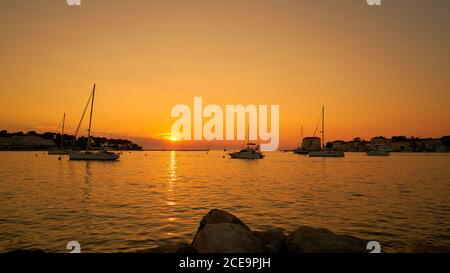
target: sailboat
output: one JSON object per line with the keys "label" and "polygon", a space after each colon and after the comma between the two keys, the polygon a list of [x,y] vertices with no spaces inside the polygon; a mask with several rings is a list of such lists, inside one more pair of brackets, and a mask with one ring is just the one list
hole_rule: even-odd
{"label": "sailboat", "polygon": [[311,151],[308,153],[309,157],[344,157],[345,155],[343,151],[331,150],[327,150],[325,144],[325,121],[324,123],[325,118],[324,111],[324,107],[322,107],[322,118],[321,116],[322,122],[322,131],[321,129],[322,137],[322,150],[320,151]]}
{"label": "sailboat", "polygon": [[[247,140],[247,143],[245,148],[237,152],[228,153],[232,159],[261,159],[265,157],[265,155],[261,152],[260,147],[257,143],[252,143]],[[247,135],[249,139],[249,131],[247,128]]]}
{"label": "sailboat", "polygon": [[[91,150],[91,136],[92,122],[93,108],[95,95],[96,85],[94,84],[93,90],[87,102],[86,108],[90,103],[90,114],[88,134],[87,143],[87,147],[85,151],[69,151],[69,160],[88,160],[109,161],[119,160],[120,155],[115,153],[109,152],[103,149],[101,150]],[[77,130],[78,131],[84,116],[85,112],[84,111],[78,127]]]}
{"label": "sailboat", "polygon": [[62,121],[62,127],[60,140],[60,144],[59,148],[50,148],[48,151],[48,155],[65,155],[69,154],[69,149],[65,149],[63,146],[63,141],[64,131],[65,125],[66,113],[64,113]]}
{"label": "sailboat", "polygon": [[303,126],[301,126],[301,141],[300,139],[299,144],[297,148],[292,151],[296,154],[298,154],[304,155],[308,154],[308,151],[307,150],[303,148]]}

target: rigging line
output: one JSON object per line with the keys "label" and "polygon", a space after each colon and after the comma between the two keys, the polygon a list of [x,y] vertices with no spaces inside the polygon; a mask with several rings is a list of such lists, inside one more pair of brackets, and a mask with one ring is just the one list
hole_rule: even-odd
{"label": "rigging line", "polygon": [[318,129],[320,122],[322,118],[322,115],[320,115],[319,119],[316,126],[313,136],[313,138],[310,145],[310,147],[311,149],[314,141],[314,139],[316,135],[316,133]]}
{"label": "rigging line", "polygon": [[90,102],[92,98],[93,93],[91,91],[91,93],[88,100],[86,104],[80,120],[78,124],[77,128],[75,132],[74,138],[74,142],[76,141],[80,128],[86,112],[88,108]]}
{"label": "rigging line", "polygon": [[56,132],[53,138],[56,139],[56,135],[58,132],[63,122],[63,120],[60,120],[60,122],[56,130]]}

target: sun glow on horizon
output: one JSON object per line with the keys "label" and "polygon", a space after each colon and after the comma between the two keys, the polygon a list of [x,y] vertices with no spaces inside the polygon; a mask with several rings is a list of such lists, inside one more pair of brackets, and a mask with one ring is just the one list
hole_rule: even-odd
{"label": "sun glow on horizon", "polygon": [[[251,4],[238,1],[182,1],[178,4],[160,0],[132,2],[111,0],[83,6],[75,9],[48,1],[4,1],[0,10],[1,25],[0,32],[4,41],[0,46],[1,65],[0,72],[0,129],[12,132],[33,130],[38,132],[55,131],[63,113],[68,113],[64,130],[73,135],[94,80],[98,85],[94,106],[93,129],[94,135],[116,138],[134,139],[146,147],[158,149],[180,146],[184,149],[233,145],[222,140],[212,143],[205,141],[195,142],[171,132],[171,125],[177,120],[171,117],[171,107],[181,103],[192,107],[192,97],[203,96],[205,105],[280,105],[279,133],[280,147],[286,149],[298,146],[303,125],[304,137],[313,136],[322,104],[325,108],[326,132],[325,141],[348,140],[359,137],[367,140],[375,136],[392,136],[439,137],[450,134],[450,109],[445,101],[450,101],[448,74],[450,63],[449,39],[445,39],[450,19],[446,12],[450,6],[450,1],[429,4],[418,0],[400,0],[374,9],[363,3],[355,5],[351,0],[335,6],[322,1],[256,1]],[[87,118],[79,135],[87,135]],[[64,26],[77,25],[70,32]],[[203,118],[203,122],[211,121],[212,116]]]}

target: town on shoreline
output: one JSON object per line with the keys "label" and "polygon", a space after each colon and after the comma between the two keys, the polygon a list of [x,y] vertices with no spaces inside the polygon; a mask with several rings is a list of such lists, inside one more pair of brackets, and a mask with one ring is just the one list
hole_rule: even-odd
{"label": "town on shoreline", "polygon": [[[349,141],[338,140],[327,142],[325,146],[328,149],[346,152],[366,152],[375,145],[381,145],[392,152],[450,152],[450,136],[444,136],[440,138],[424,138],[400,136],[395,136],[388,138],[381,136],[376,136],[369,140],[365,140],[357,137]],[[61,145],[61,133],[47,132],[40,134],[35,131],[23,132],[9,132],[5,130],[0,130],[0,151],[47,150]],[[138,151],[145,150],[164,151],[172,149],[145,149],[132,141],[124,139],[110,139],[103,137],[91,137],[92,141],[91,146],[94,148],[103,148],[111,150],[119,150]],[[72,135],[64,134],[63,139],[63,146],[78,149],[85,149],[87,144],[87,137],[80,137],[77,139]],[[318,151],[322,149],[320,137],[304,137],[300,147],[307,151]],[[188,151],[208,151],[209,149],[185,149]],[[290,151],[294,149],[282,149],[282,151]]]}
{"label": "town on shoreline", "polygon": [[[381,136],[376,136],[367,141],[358,137],[357,137],[350,141],[338,140],[327,142],[325,146],[327,149],[348,152],[366,152],[375,146],[382,146],[391,152],[450,152],[450,136],[444,136],[440,138],[421,138],[417,137],[395,136],[388,138]],[[311,151],[321,151],[321,139],[318,137],[305,137],[302,142],[301,146],[304,150]]]}
{"label": "town on shoreline", "polygon": [[[86,149],[88,138],[83,136],[76,139],[73,135],[65,134],[63,136],[59,133],[47,132],[40,134],[35,131],[30,131],[26,133],[22,132],[18,132],[10,133],[5,130],[0,130],[0,150],[19,151],[26,150],[47,150],[62,145],[64,147],[69,147],[73,149]],[[127,150],[131,151],[136,150],[142,150],[142,147],[129,140],[123,139],[110,139],[103,137],[91,137],[91,148],[101,148],[111,150]]]}

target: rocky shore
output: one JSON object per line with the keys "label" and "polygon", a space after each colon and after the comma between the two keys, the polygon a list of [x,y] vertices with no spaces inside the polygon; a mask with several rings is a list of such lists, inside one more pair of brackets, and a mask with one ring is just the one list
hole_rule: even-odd
{"label": "rocky shore", "polygon": [[[213,209],[206,214],[201,220],[195,236],[191,242],[182,242],[162,245],[158,247],[139,251],[139,253],[263,253],[286,254],[313,253],[369,253],[371,250],[366,249],[370,240],[363,239],[348,235],[341,235],[324,228],[315,228],[307,226],[300,226],[291,232],[287,232],[280,228],[270,228],[264,231],[252,231],[241,219],[226,211],[218,209]],[[432,246],[425,244],[418,243],[407,246],[404,251],[406,253],[450,253],[450,248],[447,246]],[[19,254],[46,254],[43,250],[36,249],[34,250],[16,250],[8,253]]]}
{"label": "rocky shore", "polygon": [[191,243],[182,243],[157,247],[148,251],[155,253],[366,253],[370,252],[366,248],[369,241],[351,236],[347,235],[338,235],[327,229],[321,228],[315,228],[307,226],[300,226],[289,234],[279,228],[273,228],[263,231],[253,231],[241,220],[237,217],[223,210],[218,209],[214,209],[204,216],[200,222],[199,227]]}

